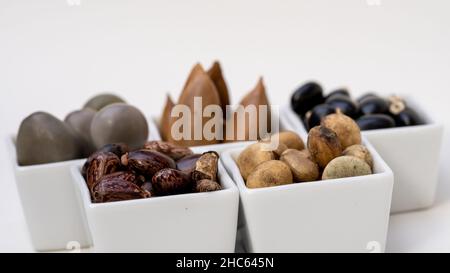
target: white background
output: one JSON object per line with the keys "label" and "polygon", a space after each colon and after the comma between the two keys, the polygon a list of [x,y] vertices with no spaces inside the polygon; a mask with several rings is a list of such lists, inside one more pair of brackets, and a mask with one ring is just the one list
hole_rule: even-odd
{"label": "white background", "polygon": [[[270,99],[273,104],[286,105],[293,89],[305,80],[318,79],[327,90],[346,85],[355,95],[371,90],[387,95],[392,93],[407,94],[419,100],[450,129],[450,2],[446,0],[361,0],[259,1],[215,0],[141,1],[81,0],[81,5],[68,5],[79,0],[0,0],[0,138],[15,133],[22,119],[36,110],[44,110],[62,118],[69,112],[78,108],[91,96],[100,91],[114,91],[149,115],[158,113],[162,110],[165,92],[177,96],[192,65],[199,60],[206,68],[215,59],[220,59],[235,104],[256,82],[259,75],[264,77]],[[433,209],[398,215],[391,217],[387,251],[400,252],[425,251],[450,251],[450,171],[448,167],[450,140],[446,132],[442,154],[440,183],[436,205]],[[32,251],[4,143],[0,144],[0,251]]]}

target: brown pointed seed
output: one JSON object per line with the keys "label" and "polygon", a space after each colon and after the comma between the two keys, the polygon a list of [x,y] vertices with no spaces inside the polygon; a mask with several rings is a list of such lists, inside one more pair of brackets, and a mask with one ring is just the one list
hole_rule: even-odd
{"label": "brown pointed seed", "polygon": [[[202,97],[202,105],[203,109],[210,105],[216,105],[220,107],[221,103],[219,94],[214,84],[208,75],[198,63],[193,69],[186,83],[178,102],[179,104],[188,106],[192,114],[189,126],[191,127],[191,139],[185,139],[178,141],[170,141],[178,145],[187,147],[205,145],[216,144],[220,141],[216,139],[211,140],[207,140],[203,138],[200,140],[195,140],[194,137],[195,126],[194,121],[196,113],[201,116],[203,112],[199,112],[198,109],[194,109],[194,97]],[[203,133],[203,127],[207,122],[214,118],[202,117],[202,124],[197,124],[199,130]],[[222,130],[222,128],[215,128],[218,130]]]}
{"label": "brown pointed seed", "polygon": [[226,106],[230,104],[229,91],[223,76],[221,67],[219,62],[217,61],[216,60],[208,71],[208,74],[211,79],[216,87],[217,91],[218,91],[221,103],[221,107],[225,118],[226,110]]}
{"label": "brown pointed seed", "polygon": [[256,135],[258,139],[254,139],[250,133],[250,118],[247,113],[242,118],[245,119],[240,122],[246,125],[242,128],[238,128],[239,124],[238,120],[239,118],[235,112],[233,115],[234,116],[227,121],[227,126],[231,126],[234,125],[234,135],[233,139],[227,139],[227,141],[234,141],[238,140],[238,132],[243,130],[245,133],[245,140],[256,140],[264,137],[259,134],[259,122],[260,118],[258,110],[260,106],[266,105],[268,108],[266,129],[270,132],[271,120],[271,116],[270,105],[267,97],[265,88],[262,77],[260,77],[255,87],[243,98],[239,104],[245,107],[251,105],[255,105],[257,108],[257,125],[255,126],[258,130]]}
{"label": "brown pointed seed", "polygon": [[174,120],[171,116],[171,112],[173,108],[175,105],[173,101],[170,96],[171,95],[167,95],[166,102],[161,118],[160,123],[160,130],[162,139],[166,141],[170,141],[172,140],[171,131],[171,124],[172,126]]}
{"label": "brown pointed seed", "polygon": [[206,73],[204,69],[200,63],[198,63],[194,65],[194,66],[191,70],[189,75],[186,81],[182,90],[182,95],[181,93],[180,97],[183,96],[186,91],[187,87],[192,81],[192,80],[198,76]]}

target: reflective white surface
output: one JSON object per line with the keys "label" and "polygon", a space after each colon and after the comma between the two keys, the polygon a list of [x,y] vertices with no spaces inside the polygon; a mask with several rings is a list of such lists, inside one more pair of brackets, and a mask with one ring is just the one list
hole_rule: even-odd
{"label": "reflective white surface", "polygon": [[[221,59],[234,104],[256,84],[257,77],[263,74],[270,99],[274,104],[285,105],[293,89],[299,84],[309,79],[319,79],[327,90],[347,85],[355,95],[371,90],[387,95],[396,92],[409,95],[420,101],[428,109],[432,109],[448,129],[450,125],[449,91],[450,87],[450,27],[450,2],[445,0],[426,1],[414,0],[358,0],[336,1],[329,0],[277,1],[199,1],[132,1],[80,0],[80,6],[70,6],[66,0],[6,0],[0,2],[0,120],[0,139],[15,132],[24,117],[36,110],[45,110],[62,118],[71,111],[80,107],[89,97],[102,90],[114,90],[149,115],[159,115],[163,107],[165,92],[169,91],[175,97],[180,92],[191,66],[198,60],[208,67],[214,59]],[[443,146],[440,179],[435,207],[429,210],[392,216],[388,239],[387,251],[403,252],[420,251],[450,251],[450,169],[445,167],[450,158],[450,140],[446,131]],[[12,170],[3,143],[0,147],[0,251],[32,251],[14,183]]]}

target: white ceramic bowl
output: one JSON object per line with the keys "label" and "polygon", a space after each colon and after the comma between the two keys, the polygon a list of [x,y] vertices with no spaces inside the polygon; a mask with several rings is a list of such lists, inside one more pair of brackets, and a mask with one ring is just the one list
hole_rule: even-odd
{"label": "white ceramic bowl", "polygon": [[[90,194],[85,181],[80,172],[81,165],[72,167],[73,180],[78,190],[94,243],[94,251],[99,252],[234,252],[235,248],[239,198],[238,190],[220,162],[219,164],[219,178],[224,189],[216,192],[198,193],[185,194],[136,200],[96,204],[91,202]],[[194,152],[201,153],[211,149],[193,148]]]}
{"label": "white ceramic bowl", "polygon": [[[70,172],[71,166],[78,166],[84,163],[85,159],[67,161],[47,164],[43,164],[28,166],[19,166],[17,162],[15,140],[14,136],[7,138],[7,144],[15,175],[16,183],[24,214],[33,246],[36,251],[46,251],[70,249],[74,245],[82,247],[88,247],[92,245],[92,241],[87,226],[83,211],[76,197],[74,185],[72,181],[73,178]],[[149,139],[155,140],[159,140],[157,128],[149,118],[148,122],[150,134]]]}
{"label": "white ceramic bowl", "polygon": [[363,252],[377,251],[383,252],[385,248],[393,183],[393,173],[370,144],[366,143],[374,159],[374,166],[375,174],[366,176],[295,184],[257,189],[250,189],[246,187],[235,160],[246,146],[224,152],[221,159],[237,185],[240,195],[240,217],[243,224],[241,228],[246,251],[255,252]]}
{"label": "white ceramic bowl", "polygon": [[[211,150],[219,153],[220,154],[225,151],[231,149],[239,147],[243,145],[248,145],[256,141],[241,141],[239,142],[234,142],[217,144],[211,145],[197,146],[196,148],[207,151]],[[242,219],[238,218],[238,237],[236,242],[237,248],[239,251],[242,247],[243,243],[241,239],[241,232],[243,225]],[[287,120],[281,118],[281,115],[279,115],[280,121],[279,119],[280,130],[282,131],[287,128],[291,128],[291,126],[286,124]],[[154,131],[159,133],[158,137],[161,138],[159,130],[160,126],[160,117],[154,115],[153,120],[153,124],[159,129]]]}
{"label": "white ceramic bowl", "polygon": [[[394,213],[427,208],[433,205],[438,182],[439,162],[441,146],[443,134],[443,126],[435,121],[435,119],[414,101],[407,98],[407,103],[415,109],[426,121],[426,125],[404,127],[363,131],[363,134],[392,169],[395,176],[395,181],[392,201],[391,212]],[[305,137],[307,134],[306,129],[301,121],[289,106],[283,108],[281,116],[289,130],[295,130]]]}

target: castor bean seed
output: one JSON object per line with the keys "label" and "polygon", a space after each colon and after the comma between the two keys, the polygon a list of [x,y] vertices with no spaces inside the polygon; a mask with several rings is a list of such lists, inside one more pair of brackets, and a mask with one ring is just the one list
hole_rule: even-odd
{"label": "castor bean seed", "polygon": [[188,155],[177,161],[176,164],[178,170],[188,173],[192,173],[195,169],[197,160],[203,155],[199,154],[191,154],[193,155]]}
{"label": "castor bean seed", "polygon": [[153,176],[152,181],[152,187],[155,194],[161,196],[177,194],[187,193],[192,190],[192,181],[188,175],[178,170],[166,168],[159,171]]}
{"label": "castor bean seed", "polygon": [[130,169],[135,171],[140,174],[144,175],[145,177],[150,178],[161,169],[170,168],[175,168],[176,166],[174,160],[167,156],[163,154],[156,151],[144,150],[138,150],[136,151],[130,152],[123,155],[121,159],[122,165],[126,166]]}
{"label": "castor bean seed", "polygon": [[149,141],[144,144],[144,149],[156,151],[164,154],[170,157],[174,160],[176,161],[186,156],[193,154],[192,150],[186,147],[177,146],[177,145],[168,142],[158,141]]}
{"label": "castor bean seed", "polygon": [[102,153],[106,153],[110,152],[115,154],[116,155],[120,158],[125,153],[129,151],[129,147],[126,144],[122,143],[116,143],[112,144],[108,144],[102,147],[90,156],[88,158],[84,164],[82,170],[82,174],[85,179],[87,179],[86,175],[87,173],[87,169],[90,164],[92,159],[95,158],[95,154]]}
{"label": "castor bean seed", "polygon": [[150,196],[153,196],[153,187],[151,182],[144,182],[146,183],[142,184],[141,189],[148,192]]}
{"label": "castor bean seed", "polygon": [[97,152],[111,152],[117,155],[119,158],[124,154],[130,151],[130,149],[128,145],[124,143],[114,143],[110,144],[107,144],[100,148]]}
{"label": "castor bean seed", "polygon": [[109,175],[103,176],[93,188],[93,202],[97,203],[129,200],[146,198],[150,197],[150,194],[142,189],[134,183],[127,180],[133,177],[128,174],[114,173]]}
{"label": "castor bean seed", "polygon": [[91,191],[96,183],[104,176],[115,172],[120,169],[120,160],[118,156],[113,153],[107,152],[101,152],[99,153],[95,153],[87,160],[89,163],[86,169],[86,181],[88,186]]}

